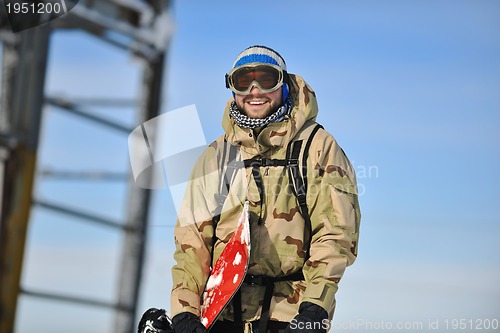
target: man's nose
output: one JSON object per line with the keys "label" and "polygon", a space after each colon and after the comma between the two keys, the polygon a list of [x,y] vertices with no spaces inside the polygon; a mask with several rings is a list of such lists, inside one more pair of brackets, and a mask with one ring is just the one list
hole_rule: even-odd
{"label": "man's nose", "polygon": [[263,93],[261,91],[255,83],[252,83],[252,89],[250,90],[250,94],[259,94]]}

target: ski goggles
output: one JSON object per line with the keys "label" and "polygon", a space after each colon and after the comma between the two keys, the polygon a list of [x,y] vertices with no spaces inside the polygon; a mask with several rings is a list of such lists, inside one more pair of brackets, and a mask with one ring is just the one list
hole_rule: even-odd
{"label": "ski goggles", "polygon": [[226,80],[226,88],[231,89],[234,93],[242,95],[248,95],[254,86],[258,87],[262,93],[270,93],[276,90],[283,85],[286,72],[278,66],[270,64],[253,63],[234,68],[225,76]]}

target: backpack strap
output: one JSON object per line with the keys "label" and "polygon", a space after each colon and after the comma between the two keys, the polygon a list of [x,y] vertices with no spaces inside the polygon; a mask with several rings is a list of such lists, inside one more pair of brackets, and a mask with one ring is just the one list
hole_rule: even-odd
{"label": "backpack strap", "polygon": [[259,332],[267,332],[267,325],[269,321],[269,316],[271,300],[274,293],[275,282],[286,281],[302,281],[304,278],[302,271],[300,271],[295,273],[276,278],[264,275],[251,275],[247,274],[244,279],[244,283],[251,285],[264,286],[265,290],[264,297],[262,305],[261,316],[259,322]]}
{"label": "backpack strap", "polygon": [[224,139],[222,153],[218,161],[221,168],[221,172],[219,185],[219,189],[217,199],[217,207],[214,216],[212,220],[214,223],[218,223],[220,219],[220,215],[225,201],[229,193],[230,186],[236,172],[239,166],[236,162],[237,148],[229,143],[226,139]]}
{"label": "backpack strap", "polygon": [[214,256],[215,245],[217,240],[216,227],[220,219],[223,206],[228,195],[231,183],[237,168],[236,159],[237,151],[236,147],[228,143],[226,139],[224,139],[222,151],[222,154],[219,154],[220,150],[217,152],[218,162],[221,172],[219,186],[219,191],[217,197],[217,205],[214,216],[212,218],[213,232],[212,241],[211,258],[215,257]]}
{"label": "backpack strap", "polygon": [[[324,128],[319,124],[315,123],[314,127],[307,137],[307,140],[303,150],[304,139],[292,140],[287,147],[287,160],[289,161],[288,168],[289,182],[292,192],[296,197],[298,201],[301,214],[305,221],[304,234],[304,248],[306,249],[305,260],[307,260],[310,256],[310,245],[312,238],[312,226],[306,200],[307,198],[307,162],[309,154],[309,150],[314,137],[318,130]],[[304,131],[298,137],[302,137],[308,134],[310,126]],[[303,151],[301,168],[299,168],[300,151]]]}

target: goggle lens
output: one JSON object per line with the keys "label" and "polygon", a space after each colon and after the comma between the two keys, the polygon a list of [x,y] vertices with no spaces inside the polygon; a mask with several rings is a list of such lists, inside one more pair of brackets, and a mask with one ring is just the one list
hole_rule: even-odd
{"label": "goggle lens", "polygon": [[264,92],[270,92],[276,90],[283,83],[283,74],[279,69],[266,65],[240,67],[230,74],[230,84],[235,92],[240,93],[249,93],[254,81],[258,84],[260,89]]}

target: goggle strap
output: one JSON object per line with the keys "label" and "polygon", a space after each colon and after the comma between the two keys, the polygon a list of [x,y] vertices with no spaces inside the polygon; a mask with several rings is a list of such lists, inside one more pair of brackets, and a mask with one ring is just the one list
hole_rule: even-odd
{"label": "goggle strap", "polygon": [[289,82],[290,84],[289,76],[286,70],[282,70],[283,74],[283,83],[286,84],[290,85]]}

